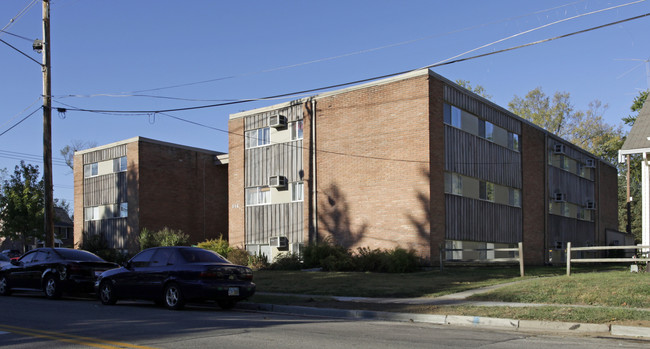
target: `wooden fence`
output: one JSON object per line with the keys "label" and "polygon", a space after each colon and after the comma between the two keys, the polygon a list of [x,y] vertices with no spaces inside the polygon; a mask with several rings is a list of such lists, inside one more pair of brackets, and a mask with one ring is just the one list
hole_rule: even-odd
{"label": "wooden fence", "polygon": [[[648,258],[648,250],[650,246],[643,246],[639,245],[633,246],[604,246],[578,247],[572,248],[570,242],[568,242],[566,252],[566,261],[567,276],[570,276],[571,268],[571,263],[600,263],[623,262],[650,262],[650,258]],[[638,258],[634,257],[630,258],[572,258],[571,253],[577,251],[598,251],[600,250],[636,250],[641,255],[647,255],[643,258]]]}
{"label": "wooden fence", "polygon": [[463,259],[462,262],[473,263],[496,263],[515,262],[519,263],[520,271],[520,276],[523,277],[524,273],[523,242],[518,242],[518,247],[512,248],[495,248],[473,249],[461,249],[445,248],[443,244],[440,245],[440,271],[443,271],[444,267],[444,263],[450,261],[446,261],[446,252],[458,252],[460,251],[465,252],[517,252],[517,256],[513,258],[503,258],[481,259],[477,259],[469,260]]}

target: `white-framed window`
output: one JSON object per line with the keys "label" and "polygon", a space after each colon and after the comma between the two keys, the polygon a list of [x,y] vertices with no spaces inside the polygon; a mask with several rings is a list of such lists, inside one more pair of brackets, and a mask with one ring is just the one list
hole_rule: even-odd
{"label": "white-framed window", "polygon": [[270,144],[270,127],[262,128],[245,132],[245,149],[251,148],[258,147]]}
{"label": "white-framed window", "polygon": [[121,156],[123,157],[113,159],[113,168],[114,172],[123,172],[127,170],[127,160],[126,156]]}
{"label": "white-framed window", "polygon": [[93,207],[86,207],[84,211],[84,219],[87,221],[97,220],[101,219],[100,210],[101,209],[97,206]]}
{"label": "white-framed window", "polygon": [[290,124],[291,132],[291,138],[292,140],[296,140],[303,139],[303,120],[299,120]]}
{"label": "white-framed window", "polygon": [[245,189],[245,194],[246,206],[262,205],[266,204],[270,204],[271,200],[271,194],[270,196],[271,191],[269,187],[265,186],[263,187],[253,187]]}
{"label": "white-framed window", "polygon": [[98,163],[96,162],[94,163],[84,165],[84,178],[98,176]]}
{"label": "white-framed window", "polygon": [[304,183],[302,182],[292,182],[291,185],[292,201],[296,202],[300,201],[304,201]]}

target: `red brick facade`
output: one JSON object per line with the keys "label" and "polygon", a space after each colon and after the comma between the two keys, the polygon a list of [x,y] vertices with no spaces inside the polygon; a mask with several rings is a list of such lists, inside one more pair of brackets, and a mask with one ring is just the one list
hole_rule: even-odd
{"label": "red brick facade", "polygon": [[[445,132],[444,113],[445,95],[449,86],[458,89],[453,83],[431,73],[409,75],[319,95],[302,101],[304,127],[302,160],[304,173],[304,244],[329,238],[353,250],[362,247],[385,249],[399,247],[416,250],[419,255],[433,264],[438,263],[439,247],[445,241],[448,227],[446,207],[449,199],[458,195],[445,194]],[[521,181],[512,186],[520,196],[520,204],[498,203],[508,209],[521,227],[520,238],[524,245],[525,263],[542,264],[547,262],[549,206],[547,132],[516,118],[503,109],[468,92],[462,92],[461,102],[475,109],[479,119],[482,110],[508,118],[501,124],[517,138],[520,148],[507,148],[521,164]],[[258,218],[245,216],[244,187],[244,121],[254,130],[261,114],[287,107],[280,105],[232,115],[230,122],[230,162],[228,175],[230,191],[230,244],[245,245],[246,220]],[[595,199],[600,204],[595,223],[582,219],[581,226],[595,225],[593,233],[599,242],[606,229],[617,229],[616,200],[602,200],[606,197],[616,197],[616,172],[609,166],[598,162],[599,173],[594,183],[598,195]],[[317,184],[316,207],[312,204],[314,180]],[[513,244],[513,241],[478,241]],[[455,219],[462,219],[464,212],[459,212]],[[314,232],[314,220],[319,228]],[[311,140],[315,131],[315,143]]]}
{"label": "red brick facade", "polygon": [[[139,251],[138,234],[145,228],[151,231],[156,231],[167,227],[189,235],[192,244],[221,236],[228,239],[228,190],[227,186],[228,165],[219,163],[216,157],[219,153],[196,149],[141,138],[137,138],[132,141],[126,141],[127,170],[126,175],[126,198],[118,198],[118,202],[128,202],[128,216],[126,220],[126,232],[115,232],[125,236],[124,248],[132,252]],[[82,155],[76,154],[75,159],[75,233],[75,239],[77,243],[82,240],[84,227],[84,180]],[[83,151],[87,153],[103,147]],[[105,188],[110,191],[115,189]]]}

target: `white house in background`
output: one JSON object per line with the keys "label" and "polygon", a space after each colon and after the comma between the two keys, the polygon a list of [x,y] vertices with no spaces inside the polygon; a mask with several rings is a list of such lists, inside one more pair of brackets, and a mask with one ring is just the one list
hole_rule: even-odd
{"label": "white house in background", "polygon": [[641,165],[642,171],[642,245],[646,246],[650,245],[650,103],[645,102],[623,146],[619,152],[620,161],[624,162],[627,155],[638,154],[642,155]]}

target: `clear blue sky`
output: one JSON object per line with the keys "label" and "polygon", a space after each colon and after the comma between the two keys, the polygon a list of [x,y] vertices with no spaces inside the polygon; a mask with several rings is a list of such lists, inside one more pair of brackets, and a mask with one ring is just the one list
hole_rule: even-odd
{"label": "clear blue sky", "polygon": [[[480,49],[461,57],[491,52],[644,14],[650,12],[650,1],[614,0],[551,1],[492,0],[422,1],[349,0],[307,1],[110,0],[51,0],[52,86],[55,107],[117,110],[157,110],[213,104],[222,101],[263,97],[342,83],[427,66],[511,36],[515,37]],[[650,58],[650,16],[571,37],[433,69],[450,80],[462,79],[484,87],[494,102],[504,107],[516,95],[522,96],[539,85],[550,96],[556,91],[569,91],[576,108],[585,110],[589,102],[596,99],[610,105],[605,115],[608,123],[618,125],[628,113],[634,96],[648,87],[646,65],[641,61]],[[63,163],[59,150],[74,140],[95,142],[100,145],[139,136],[191,146],[227,152],[227,122],[229,114],[291,100],[283,99],[171,113],[175,116],[210,127],[202,127],[161,115],[113,115],[69,111],[64,115],[53,112],[54,197],[73,202],[73,175]],[[0,133],[4,132],[41,105],[42,81],[39,65],[0,42]],[[42,111],[38,112],[0,137],[0,167],[12,171],[21,158],[42,168]],[[10,21],[33,0],[1,0],[0,5],[0,29],[9,24],[5,31],[31,39],[42,38],[41,0],[10,25]],[[1,38],[40,62],[40,55],[32,51],[30,41],[0,32]],[[593,14],[589,13],[625,4],[629,5]],[[137,97],[133,95],[172,97],[168,98]]]}

